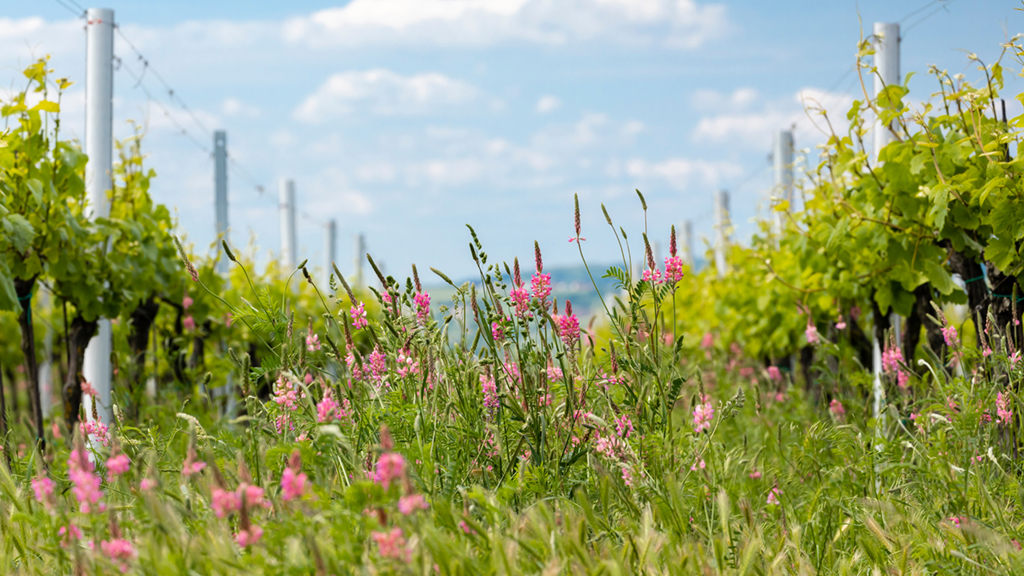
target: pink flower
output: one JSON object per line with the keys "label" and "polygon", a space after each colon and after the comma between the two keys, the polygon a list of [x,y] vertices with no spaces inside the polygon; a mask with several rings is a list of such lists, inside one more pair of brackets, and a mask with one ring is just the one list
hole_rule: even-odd
{"label": "pink flower", "polygon": [[73,524],[69,524],[68,526],[62,526],[58,531],[58,535],[61,536],[61,546],[66,548],[72,543],[82,538],[81,530]]}
{"label": "pink flower", "polygon": [[317,421],[320,423],[326,423],[333,419],[342,419],[349,417],[349,399],[343,399],[343,407],[334,400],[332,388],[325,386],[323,398],[317,405]]}
{"label": "pink flower", "polygon": [[531,281],[532,294],[540,303],[542,308],[547,309],[548,304],[547,299],[550,295],[552,290],[551,285],[551,275],[538,272],[532,276]]}
{"label": "pink flower", "polygon": [[149,478],[144,478],[140,483],[140,490],[147,491],[151,490],[157,486],[156,480]]}
{"label": "pink flower", "polygon": [[460,520],[459,525],[459,526],[463,531],[466,535],[474,533],[472,529],[465,520]]}
{"label": "pink flower", "polygon": [[952,516],[947,519],[954,525],[954,526],[959,527],[961,522],[960,518],[955,516]]}
{"label": "pink flower", "polygon": [[225,326],[229,328],[232,326],[233,320],[233,315],[230,311],[225,314]]}
{"label": "pink flower", "polygon": [[300,388],[291,378],[285,377],[282,373],[275,383],[273,401],[283,408],[290,411],[296,411],[299,407],[299,401],[306,396],[305,391]]}
{"label": "pink flower", "polygon": [[318,335],[313,333],[307,335],[306,341],[307,351],[313,352],[321,350],[321,344]]}
{"label": "pink flower", "polygon": [[413,297],[416,308],[416,314],[418,319],[421,323],[425,323],[430,314],[430,295],[427,293],[419,292]]}
{"label": "pink flower", "polygon": [[196,326],[195,321],[191,315],[187,315],[183,320],[183,325],[184,329],[190,331],[194,330]]}
{"label": "pink flower", "polygon": [[768,375],[770,380],[778,382],[782,380],[782,376],[780,371],[778,367],[774,366],[769,366],[767,369]]}
{"label": "pink flower", "polygon": [[402,529],[397,527],[388,532],[373,532],[371,535],[372,539],[376,542],[380,555],[385,558],[390,558],[408,563],[411,559],[411,553],[407,548]]}
{"label": "pink flower", "polygon": [[350,313],[354,328],[357,330],[368,326],[367,314],[363,302],[356,302],[350,309]]}
{"label": "pink flower", "polygon": [[186,294],[183,299],[182,304],[183,310],[187,310],[193,305],[194,301],[191,297]]}
{"label": "pink flower", "polygon": [[902,352],[899,347],[895,346],[887,349],[882,353],[882,364],[884,372],[888,373],[899,372],[903,359]]}
{"label": "pink flower", "polygon": [[390,486],[393,481],[403,478],[405,474],[405,462],[404,458],[401,454],[393,452],[386,452],[379,458],[377,463],[374,477],[374,481],[382,485],[386,491]]}
{"label": "pink flower", "polygon": [[126,572],[128,567],[125,562],[131,559],[134,555],[135,551],[131,543],[124,539],[120,538],[115,538],[110,540],[101,542],[100,547],[104,554],[111,560],[120,564],[121,571]]}
{"label": "pink flower", "polygon": [[263,534],[263,530],[258,526],[254,525],[250,525],[247,529],[241,529],[233,536],[236,542],[241,548],[246,548],[255,544],[260,540]]}
{"label": "pink flower", "polygon": [[368,367],[370,374],[375,381],[378,387],[383,384],[384,378],[388,370],[386,363],[386,356],[378,346],[371,353],[368,358],[368,362],[364,367]]}
{"label": "pink flower", "polygon": [[628,467],[623,466],[621,470],[621,476],[626,486],[633,486],[633,477],[631,472]]}
{"label": "pink flower", "polygon": [[898,387],[905,390],[909,387],[909,383],[910,377],[909,373],[902,370],[897,371],[897,381]]}
{"label": "pink flower", "polygon": [[197,456],[193,448],[190,447],[187,452],[186,457],[183,463],[182,474],[187,478],[202,471],[207,466],[206,462],[197,460]]}
{"label": "pink flower", "polygon": [[107,460],[107,465],[108,473],[107,482],[114,482],[118,476],[126,473],[129,469],[130,461],[127,455],[123,454],[124,453],[112,457]]}
{"label": "pink flower", "polygon": [[983,351],[983,357],[988,357],[992,355],[993,351],[991,347],[987,346],[986,346]]}
{"label": "pink flower", "polygon": [[684,276],[682,258],[677,256],[670,256],[665,258],[665,267],[664,282],[673,284],[679,282]]}
{"label": "pink flower", "polygon": [[520,286],[513,289],[510,293],[510,298],[516,310],[517,317],[524,318],[528,314],[530,299],[529,293],[525,287]]}
{"label": "pink flower", "polygon": [[845,330],[847,326],[846,322],[845,321],[842,316],[841,314],[836,324],[836,329],[839,330]]}
{"label": "pink flower", "polygon": [[1011,423],[1013,412],[1009,408],[1009,398],[1005,396],[1000,391],[997,395],[996,405],[997,409],[997,415],[1000,421],[1000,423],[1005,425]]}
{"label": "pink flower", "polygon": [[624,414],[623,415],[615,419],[615,425],[618,435],[623,438],[628,438],[635,430],[632,422],[628,415]]}
{"label": "pink flower", "polygon": [[556,323],[558,327],[561,340],[567,349],[573,349],[579,340],[580,331],[578,319],[572,312],[571,302],[566,300],[564,316],[557,316]]}
{"label": "pink flower", "polygon": [[218,488],[214,488],[211,494],[211,505],[217,518],[222,518],[236,511],[240,510],[241,506],[241,501],[239,496],[234,492]]}
{"label": "pink flower", "polygon": [[35,499],[49,508],[49,503],[50,497],[53,493],[55,484],[51,479],[45,476],[40,476],[31,480],[31,485],[35,494]]}
{"label": "pink flower", "polygon": [[282,496],[285,501],[301,498],[305,491],[305,486],[308,479],[306,475],[300,471],[301,465],[301,459],[299,451],[294,451],[290,459],[289,466],[283,471],[281,482]]}
{"label": "pink flower", "polygon": [[109,430],[107,426],[98,420],[89,420],[80,423],[80,430],[84,436],[94,438],[105,446],[108,446],[110,440],[108,434]]}
{"label": "pink flower", "polygon": [[957,331],[955,326],[949,325],[941,329],[944,339],[946,345],[951,347],[955,347],[959,345],[959,339]]}
{"label": "pink flower", "polygon": [[811,321],[808,317],[807,329],[806,327],[805,334],[806,338],[809,345],[815,345],[819,343],[820,337],[817,328]]}
{"label": "pink flower", "polygon": [[693,423],[695,433],[700,433],[710,429],[714,414],[714,409],[709,399],[706,395],[700,404],[694,407],[693,414]]}
{"label": "pink flower", "polygon": [[483,394],[483,402],[484,406],[487,410],[488,420],[493,417],[496,410],[499,406],[500,402],[496,388],[496,384],[493,378],[490,378],[482,373],[479,378]]}
{"label": "pink flower", "polygon": [[491,327],[493,340],[498,343],[502,342],[505,338],[504,330],[499,322],[492,322]]}
{"label": "pink flower", "polygon": [[97,396],[100,394],[96,390],[91,384],[91,383],[87,381],[83,381],[80,385],[83,395]]}
{"label": "pink flower", "polygon": [[841,402],[837,399],[832,399],[829,406],[830,412],[831,410],[836,417],[841,417],[845,414],[845,410]]}
{"label": "pink flower", "polygon": [[780,495],[780,491],[777,487],[773,487],[769,493],[767,500],[767,504],[771,506],[777,505],[779,504],[778,495]]}
{"label": "pink flower", "polygon": [[423,496],[419,494],[412,494],[400,498],[398,505],[399,510],[402,514],[407,516],[413,514],[418,510],[425,510],[429,508],[429,506]]}
{"label": "pink flower", "polygon": [[643,271],[641,280],[653,284],[657,284],[662,283],[662,274],[660,270],[656,268],[652,269],[648,268]]}
{"label": "pink flower", "polygon": [[79,504],[80,510],[87,514],[91,512],[102,496],[100,489],[101,479],[93,473],[94,467],[83,447],[79,446],[72,451],[68,460],[68,476],[74,485],[73,492]]}
{"label": "pink flower", "polygon": [[690,470],[693,471],[697,471],[698,469],[702,470],[706,468],[706,464],[704,459],[701,459],[700,461],[692,465],[691,464]]}
{"label": "pink flower", "polygon": [[708,332],[703,337],[700,345],[702,349],[706,350],[710,350],[714,345],[714,337],[712,333]]}
{"label": "pink flower", "polygon": [[749,477],[756,480],[761,478],[763,474],[759,471],[755,470],[749,474]]}

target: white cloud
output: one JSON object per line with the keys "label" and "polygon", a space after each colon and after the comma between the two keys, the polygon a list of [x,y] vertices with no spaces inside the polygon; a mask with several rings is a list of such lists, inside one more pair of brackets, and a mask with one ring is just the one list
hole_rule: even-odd
{"label": "white cloud", "polygon": [[536,108],[537,112],[542,114],[554,111],[561,106],[561,100],[552,95],[544,95],[537,101]]}
{"label": "white cloud", "polygon": [[758,100],[759,94],[756,89],[749,87],[741,87],[730,93],[723,93],[715,90],[701,89],[694,92],[693,99],[693,106],[700,111],[716,111],[721,112],[743,110]]}
{"label": "white cloud", "polygon": [[376,69],[362,72],[346,72],[334,74],[315,91],[294,111],[294,118],[308,122],[316,122],[352,113],[358,110],[380,115],[407,115],[422,114],[469,103],[480,97],[480,90],[465,82],[436,73],[427,73],[410,76],[403,76],[389,70]]}
{"label": "white cloud", "polygon": [[729,162],[716,162],[683,158],[671,158],[658,162],[651,162],[641,159],[633,159],[626,162],[625,170],[628,175],[641,180],[660,179],[679,190],[687,190],[695,186],[706,188],[719,186],[725,179],[733,178],[742,174],[743,170],[739,165]]}
{"label": "white cloud", "polygon": [[[724,143],[737,144],[751,148],[769,148],[774,134],[778,130],[794,128],[801,131],[807,131],[812,139],[818,140],[818,127],[824,130],[825,124],[814,110],[819,109],[827,110],[834,129],[844,133],[847,125],[845,116],[854,98],[847,94],[831,93],[816,88],[804,88],[788,98],[764,102],[760,109],[750,109],[750,104],[762,100],[754,90],[744,96],[741,88],[727,99],[732,102],[745,101],[749,105],[743,106],[737,105],[734,109],[701,118],[691,136],[695,142],[718,144]],[[694,103],[699,105],[701,98],[706,99],[709,93],[697,96]]]}
{"label": "white cloud", "polygon": [[345,6],[321,10],[310,15],[289,19],[284,26],[284,36],[288,41],[318,47],[376,44],[485,45],[513,42],[539,43],[556,45],[579,41],[607,40],[621,43],[654,44],[675,48],[692,49],[724,34],[728,27],[724,6],[719,4],[702,5],[693,0],[448,0],[354,0]]}
{"label": "white cloud", "polygon": [[229,117],[238,116],[249,118],[256,118],[260,117],[262,113],[259,107],[242,101],[238,98],[230,97],[224,100],[221,107],[224,114]]}

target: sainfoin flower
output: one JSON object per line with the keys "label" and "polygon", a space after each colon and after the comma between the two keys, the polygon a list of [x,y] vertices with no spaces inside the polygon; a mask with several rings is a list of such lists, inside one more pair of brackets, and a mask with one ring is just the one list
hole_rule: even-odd
{"label": "sainfoin flower", "polygon": [[777,366],[770,366],[766,369],[770,380],[778,382],[782,380],[782,376],[780,371]]}
{"label": "sainfoin flower", "polygon": [[406,562],[410,560],[410,552],[407,548],[402,529],[397,527],[387,532],[373,532],[371,535],[372,539],[376,542],[380,555],[385,558],[389,558]]}
{"label": "sainfoin flower", "polygon": [[307,350],[313,352],[321,350],[321,344],[318,335],[314,333],[310,332],[307,336],[306,340]]}
{"label": "sainfoin flower", "polygon": [[379,387],[382,383],[387,372],[386,356],[378,346],[371,353],[368,358],[368,363],[364,367],[368,369],[369,373],[376,382]]}
{"label": "sainfoin flower", "polygon": [[580,331],[578,318],[573,314],[572,309],[571,302],[566,299],[565,310],[565,315],[557,317],[556,322],[558,326],[560,338],[567,349],[573,349],[579,340]]}
{"label": "sainfoin flower", "polygon": [[31,485],[35,494],[35,499],[39,502],[49,507],[50,496],[53,494],[55,483],[49,478],[42,475],[31,480]]}
{"label": "sainfoin flower", "polygon": [[944,341],[946,345],[951,347],[955,347],[959,345],[959,339],[957,331],[954,325],[948,325],[940,329],[943,335]]}
{"label": "sainfoin flower", "polygon": [[683,261],[681,257],[677,256],[670,256],[665,258],[665,265],[664,282],[673,284],[680,281],[684,277],[683,266]]}
{"label": "sainfoin flower", "polygon": [[705,395],[701,402],[694,407],[693,414],[693,423],[695,433],[700,433],[710,429],[714,414],[714,409],[710,401],[709,397]]}
{"label": "sainfoin flower", "polygon": [[113,538],[113,539],[101,542],[100,547],[104,554],[113,561],[119,563],[122,572],[128,571],[125,561],[129,560],[134,556],[135,552],[133,545],[128,541],[122,538]]}
{"label": "sainfoin flower", "polygon": [[426,321],[430,314],[430,296],[428,293],[420,292],[413,297],[416,308],[416,313],[418,320],[422,323]]}
{"label": "sainfoin flower", "polygon": [[552,290],[551,283],[551,275],[538,272],[532,276],[531,281],[532,294],[540,303],[542,308],[546,309],[548,305],[547,299],[550,295]]}
{"label": "sainfoin flower", "polygon": [[819,342],[820,338],[818,331],[815,325],[808,318],[807,328],[806,326],[805,334],[808,344],[813,345],[817,344]]}
{"label": "sainfoin flower", "polygon": [[365,310],[364,303],[360,302],[356,302],[350,309],[350,313],[353,325],[356,330],[367,327],[368,325],[367,314]]}
{"label": "sainfoin flower", "polygon": [[829,408],[837,417],[841,417],[845,414],[845,410],[841,402],[837,399],[832,399],[830,403]]}
{"label": "sainfoin flower", "polygon": [[997,411],[997,416],[1001,424],[1007,425],[1011,423],[1013,413],[1009,408],[1009,398],[1000,391],[997,395],[996,403]]}
{"label": "sainfoin flower", "polygon": [[112,457],[107,460],[108,482],[113,482],[120,475],[124,474],[129,470],[130,462],[128,456],[122,453]]}
{"label": "sainfoin flower", "polygon": [[[79,444],[71,453],[68,460],[68,475],[74,486],[72,491],[78,502],[81,511],[87,514],[93,511],[102,496],[100,489],[101,479],[94,472],[94,467],[87,454],[83,445]],[[103,507],[99,506],[101,512]]]}
{"label": "sainfoin flower", "polygon": [[778,495],[781,493],[777,487],[773,487],[770,491],[767,500],[767,504],[771,506],[777,505],[779,504]]}
{"label": "sainfoin flower", "polygon": [[257,543],[261,538],[263,534],[263,530],[258,526],[254,525],[250,525],[247,529],[240,529],[234,536],[236,543],[243,548],[251,546]]}
{"label": "sainfoin flower", "polygon": [[423,496],[419,494],[410,494],[399,499],[398,506],[399,510],[402,514],[407,516],[413,514],[418,510],[425,510],[429,508],[429,506]]}
{"label": "sainfoin flower", "polygon": [[190,314],[183,319],[183,326],[185,330],[191,331],[195,329],[196,325],[194,318]]}
{"label": "sainfoin flower", "polygon": [[404,477],[405,471],[405,462],[404,458],[401,454],[393,452],[388,452],[381,455],[377,463],[374,476],[374,481],[380,484],[386,490],[390,487],[391,483]]}
{"label": "sainfoin flower", "polygon": [[479,378],[483,394],[483,402],[484,406],[487,410],[488,419],[493,418],[494,414],[500,403],[497,392],[495,380],[485,374],[481,374]]}
{"label": "sainfoin flower", "polygon": [[241,499],[239,495],[234,492],[220,488],[214,488],[211,494],[211,505],[217,518],[223,518],[231,513],[239,510],[241,506]]}
{"label": "sainfoin flower", "polygon": [[308,478],[305,474],[301,472],[301,457],[299,451],[294,451],[291,456],[288,467],[283,471],[281,480],[282,498],[286,501],[295,499],[299,499],[303,496]]}
{"label": "sainfoin flower", "polygon": [[80,423],[80,430],[83,435],[87,437],[91,437],[105,446],[109,445],[110,440],[108,435],[109,431],[108,426],[104,424],[99,420],[88,420]]}

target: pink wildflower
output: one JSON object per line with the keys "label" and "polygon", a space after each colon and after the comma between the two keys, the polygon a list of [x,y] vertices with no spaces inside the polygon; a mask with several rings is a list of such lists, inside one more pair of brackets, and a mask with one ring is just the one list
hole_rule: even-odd
{"label": "pink wildflower", "polygon": [[770,491],[767,500],[767,505],[774,506],[779,504],[778,496],[780,495],[780,491],[777,487],[773,487]]}
{"label": "pink wildflower", "polygon": [[902,351],[898,346],[894,346],[882,352],[882,363],[884,372],[888,373],[899,372],[903,360]]}
{"label": "pink wildflower", "polygon": [[67,548],[72,543],[81,539],[82,535],[81,530],[73,524],[69,524],[68,526],[62,526],[58,531],[58,535],[61,536],[61,546]]}
{"label": "pink wildflower", "polygon": [[250,525],[247,529],[241,529],[233,536],[236,542],[241,548],[246,548],[255,544],[260,540],[263,534],[263,530],[258,526],[254,525]]}
{"label": "pink wildflower", "polygon": [[350,313],[353,325],[356,330],[367,327],[368,325],[367,315],[363,302],[356,302],[350,309]]}
{"label": "pink wildflower", "polygon": [[191,307],[194,302],[194,301],[191,297],[186,294],[183,299],[182,304],[183,310],[187,310]]}
{"label": "pink wildflower", "polygon": [[818,344],[820,340],[820,336],[816,327],[811,321],[808,317],[807,329],[806,327],[805,334],[806,338],[809,345],[814,345]]}
{"label": "pink wildflower", "polygon": [[374,532],[370,535],[377,545],[380,555],[384,558],[389,558],[405,562],[411,561],[411,552],[407,549],[406,540],[403,535],[402,529],[397,527],[387,532]]}
{"label": "pink wildflower", "polygon": [[190,314],[183,319],[183,326],[185,330],[190,331],[195,330],[196,324],[194,319]]}
{"label": "pink wildflower", "polygon": [[900,370],[897,373],[897,383],[899,388],[906,390],[909,386],[910,375],[906,371]]}
{"label": "pink wildflower", "polygon": [[561,340],[567,349],[573,349],[579,340],[580,331],[578,319],[572,312],[571,302],[566,299],[565,308],[565,316],[558,316],[556,322],[558,326]]}
{"label": "pink wildflower", "polygon": [[991,347],[987,346],[986,346],[983,351],[983,357],[986,358],[990,356],[994,353]]}
{"label": "pink wildflower", "polygon": [[543,308],[547,310],[548,304],[547,299],[550,295],[552,290],[551,285],[551,275],[538,272],[532,276],[531,281],[532,296],[538,300]]}
{"label": "pink wildflower", "polygon": [[487,410],[488,420],[494,417],[494,414],[500,403],[494,379],[487,376],[482,373],[479,378],[483,394],[483,402],[484,406]]}
{"label": "pink wildflower", "polygon": [[384,378],[388,370],[386,362],[386,356],[378,346],[371,353],[368,358],[368,365],[364,365],[364,368],[368,368],[370,374],[377,383],[378,387],[383,384]]}
{"label": "pink wildflower", "polygon": [[499,322],[492,322],[491,327],[493,340],[498,343],[504,341],[505,337],[504,330]]}
{"label": "pink wildflower", "polygon": [[618,435],[623,438],[628,438],[635,430],[632,422],[628,415],[624,414],[623,415],[615,419],[615,425]]}
{"label": "pink wildflower", "polygon": [[410,352],[404,349],[399,351],[396,362],[397,366],[397,373],[399,377],[405,377],[408,375],[418,374],[419,370],[419,362],[415,361]]}
{"label": "pink wildflower", "polygon": [[429,506],[423,496],[419,494],[411,494],[400,498],[398,505],[399,510],[402,514],[407,516],[413,514],[418,510],[425,510],[429,508]]}
{"label": "pink wildflower", "polygon": [[301,467],[301,457],[299,451],[294,451],[290,459],[288,467],[283,471],[281,482],[282,496],[284,501],[299,499],[304,495],[306,483],[308,479],[306,475],[300,471]]}
{"label": "pink wildflower", "polygon": [[85,447],[80,445],[71,452],[68,461],[68,476],[74,485],[73,492],[79,504],[81,511],[87,514],[93,511],[102,496],[100,489],[101,479],[93,473],[94,467],[85,451]]}
{"label": "pink wildflower", "polygon": [[627,466],[623,466],[621,470],[621,476],[626,486],[633,486],[633,477],[631,472]]}
{"label": "pink wildflower", "polygon": [[214,488],[211,494],[211,505],[217,518],[222,518],[233,512],[240,510],[241,506],[241,502],[240,498],[235,492],[226,490],[219,488]]}
{"label": "pink wildflower", "polygon": [[122,572],[126,572],[128,567],[125,562],[129,560],[134,556],[135,552],[134,548],[130,542],[122,538],[115,538],[110,540],[101,542],[100,547],[104,554],[111,560],[120,564],[120,568]]}
{"label": "pink wildflower", "polygon": [[706,395],[699,404],[693,408],[693,421],[695,433],[700,433],[710,429],[714,414],[714,409],[709,399]]}
{"label": "pink wildflower", "polygon": [[99,420],[88,420],[80,423],[80,430],[84,436],[91,437],[100,442],[103,446],[108,446],[110,440],[108,435],[109,431],[108,427]]}
{"label": "pink wildflower", "polygon": [[761,478],[763,474],[759,471],[755,470],[749,474],[749,477],[756,480]]}
{"label": "pink wildflower", "polygon": [[948,325],[941,329],[944,339],[946,345],[951,347],[955,347],[959,345],[959,339],[958,334],[956,328],[952,325]]}
{"label": "pink wildflower", "polygon": [[143,491],[149,491],[156,487],[157,483],[155,479],[149,478],[144,478],[140,483],[140,489]]}
{"label": "pink wildflower", "polygon": [[309,333],[306,338],[307,351],[313,352],[321,350],[321,344],[318,335],[314,333]]}
{"label": "pink wildflower", "polygon": [[420,292],[413,297],[416,308],[416,314],[418,319],[421,323],[425,323],[430,314],[430,296],[428,293]]}
{"label": "pink wildflower", "polygon": [[674,284],[680,281],[684,276],[682,258],[677,256],[670,256],[665,258],[665,269],[664,280],[665,282]]}
{"label": "pink wildflower", "polygon": [[770,380],[778,382],[782,380],[782,376],[780,371],[777,366],[770,366],[766,369]]}
{"label": "pink wildflower", "polygon": [[702,470],[706,468],[706,463],[704,459],[699,460],[701,461],[695,463],[695,464],[691,465],[690,470],[693,471],[697,471],[698,469]]}
{"label": "pink wildflower", "polygon": [[660,270],[656,268],[653,269],[649,268],[643,271],[641,280],[653,284],[658,284],[662,283],[662,274]]}
{"label": "pink wildflower", "polygon": [[31,480],[31,485],[35,494],[35,498],[38,502],[43,503],[48,509],[50,504],[50,497],[53,493],[56,484],[49,478],[45,476],[40,476]]}
{"label": "pink wildflower", "polygon": [[708,332],[703,337],[700,345],[702,349],[706,350],[710,350],[714,345],[714,337],[712,333]]}
{"label": "pink wildflower", "polygon": [[381,455],[377,463],[374,477],[374,481],[382,485],[385,490],[389,489],[392,482],[405,477],[405,462],[404,458],[401,454],[393,452],[388,452]]}
{"label": "pink wildflower", "polygon": [[1009,408],[1009,398],[1005,396],[1001,391],[997,395],[996,405],[997,409],[997,415],[1000,423],[1005,425],[1011,423],[1013,412]]}
{"label": "pink wildflower", "polygon": [[300,388],[292,379],[281,374],[275,383],[274,390],[274,402],[283,408],[290,411],[296,411],[299,407],[299,401],[305,397],[305,391]]}
{"label": "pink wildflower", "polygon": [[107,467],[108,473],[107,482],[114,482],[118,476],[126,473],[129,469],[130,461],[127,455],[123,454],[124,453],[112,457],[107,460]]}
{"label": "pink wildflower", "polygon": [[95,388],[91,384],[91,383],[87,381],[83,381],[80,385],[83,395],[97,396],[99,395]]}
{"label": "pink wildflower", "polygon": [[845,330],[847,326],[847,325],[842,315],[840,315],[836,324],[836,329],[839,330]]}
{"label": "pink wildflower", "polygon": [[841,417],[845,415],[845,410],[841,402],[837,399],[832,399],[830,403],[829,408],[833,413],[836,417]]}

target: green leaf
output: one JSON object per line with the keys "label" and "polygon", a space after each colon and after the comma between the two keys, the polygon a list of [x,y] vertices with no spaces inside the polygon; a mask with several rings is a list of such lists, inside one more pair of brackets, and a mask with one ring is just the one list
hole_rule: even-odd
{"label": "green leaf", "polygon": [[40,111],[54,113],[58,113],[60,110],[59,104],[51,101],[43,100],[34,106],[31,110],[34,111]]}
{"label": "green leaf", "polygon": [[24,253],[32,243],[36,234],[35,230],[26,218],[19,214],[9,214],[3,221],[4,232],[17,252]]}
{"label": "green leaf", "polygon": [[955,287],[951,276],[941,265],[934,261],[929,260],[924,263],[924,267],[925,273],[929,280],[932,286],[944,295],[949,295],[954,291]]}

